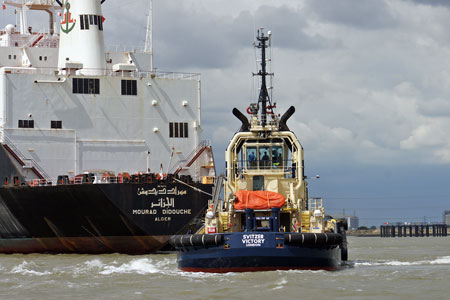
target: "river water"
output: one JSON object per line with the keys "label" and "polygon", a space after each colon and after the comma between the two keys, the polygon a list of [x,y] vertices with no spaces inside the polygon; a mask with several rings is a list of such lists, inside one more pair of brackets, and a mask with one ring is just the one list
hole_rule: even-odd
{"label": "river water", "polygon": [[435,299],[450,299],[450,238],[412,238],[349,237],[349,262],[341,271],[281,271],[246,273],[211,274],[201,273],[185,273],[178,270],[176,264],[176,254],[160,254],[140,256],[117,255],[0,255],[0,299],[126,299],[281,299]]}

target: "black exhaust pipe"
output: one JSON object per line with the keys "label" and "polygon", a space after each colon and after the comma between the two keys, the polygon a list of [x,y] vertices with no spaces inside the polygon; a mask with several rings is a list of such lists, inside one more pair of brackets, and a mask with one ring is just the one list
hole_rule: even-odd
{"label": "black exhaust pipe", "polygon": [[240,132],[248,132],[249,130],[250,125],[248,120],[245,115],[240,112],[237,108],[233,108],[232,112],[242,123],[242,125],[239,131]]}
{"label": "black exhaust pipe", "polygon": [[290,131],[290,130],[286,123],[291,116],[292,116],[295,111],[295,107],[293,106],[291,106],[283,115],[280,119],[279,124],[279,129],[282,131]]}

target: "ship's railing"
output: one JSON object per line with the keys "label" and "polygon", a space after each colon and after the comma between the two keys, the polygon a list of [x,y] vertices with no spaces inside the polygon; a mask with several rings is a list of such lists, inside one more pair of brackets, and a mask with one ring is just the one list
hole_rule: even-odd
{"label": "ship's railing", "polygon": [[24,168],[34,169],[38,171],[41,176],[45,178],[44,180],[48,180],[50,177],[45,171],[34,159],[30,158],[28,158],[24,155],[22,153],[14,144],[9,138],[7,134],[3,130],[1,138],[1,142],[7,145],[22,162]]}
{"label": "ship's railing", "polygon": [[154,77],[162,79],[176,79],[195,80],[200,80],[200,74],[198,73],[188,73],[174,72],[170,72],[158,71],[154,73],[153,72],[147,72],[147,75],[153,76],[152,74],[154,74],[154,76]]}
{"label": "ship's railing", "polygon": [[[54,5],[55,0],[27,0],[26,3],[28,4],[33,3],[31,4],[48,5]],[[22,0],[10,0],[6,2],[21,4],[22,5],[24,1]]]}
{"label": "ship's railing", "polygon": [[187,155],[185,159],[180,160],[175,163],[173,167],[169,170],[169,174],[176,174],[184,167],[189,167],[197,159],[199,155],[198,154],[206,148],[211,146],[211,142],[208,140],[203,140],[192,152]]}
{"label": "ship's railing", "polygon": [[72,178],[71,178],[66,181],[64,179],[60,178],[38,179],[27,180],[26,183],[30,186],[49,186],[69,184],[81,185],[82,184],[89,184],[110,183],[124,183],[121,181],[119,181],[119,177],[115,176],[113,177],[109,177],[108,179],[104,179],[96,180],[98,179],[93,179],[93,181],[87,181],[80,176],[76,176]]}
{"label": "ship's railing", "polygon": [[[50,30],[47,28],[43,28],[38,32],[34,32],[29,35],[24,41],[26,43],[25,47],[29,47],[50,48],[58,48],[59,46],[59,36],[57,35],[52,35],[50,34]],[[22,46],[19,47],[23,47],[23,44]]]}
{"label": "ship's railing", "polygon": [[238,160],[237,169],[237,174],[244,174],[260,170],[265,171],[277,172],[275,173],[281,172],[287,175],[291,174],[295,171],[295,167],[292,164],[292,159],[284,160],[273,159],[265,160],[255,160],[251,161],[246,159],[242,160]]}
{"label": "ship's railing", "polygon": [[313,211],[319,209],[323,207],[323,199],[321,198],[309,198],[308,201],[308,207],[310,211]]}
{"label": "ship's railing", "polygon": [[[200,80],[200,74],[198,73],[167,72],[163,71],[159,71],[151,72],[148,71],[144,72],[115,72],[111,70],[105,70],[105,74],[108,76],[120,77],[135,78],[148,78],[155,79],[153,78],[164,79],[189,80]],[[14,67],[4,67],[8,73],[17,74],[31,74],[54,75],[58,75],[58,69],[54,68]]]}
{"label": "ship's railing", "polygon": [[[33,47],[46,48],[58,48],[59,44],[59,35],[55,34],[51,35],[49,28],[43,28],[38,31],[25,34],[21,34],[20,32],[15,32],[11,34],[9,40],[2,40],[0,43],[0,47],[10,47],[29,48]],[[0,30],[0,35],[4,35],[7,34],[5,30]]]}
{"label": "ship's railing", "polygon": [[201,76],[199,73],[187,73],[179,72],[157,71],[146,71],[126,72],[107,70],[107,75],[112,76],[118,77],[139,78],[148,78],[155,79],[153,78],[164,79],[189,80],[200,80]]}
{"label": "ship's railing", "polygon": [[130,175],[107,175],[107,176],[99,174],[87,173],[89,174],[80,174],[70,178],[67,176],[58,176],[58,178],[38,179],[25,179],[25,181],[19,184],[26,185],[33,187],[38,186],[72,185],[97,184],[123,184],[127,183],[136,184],[162,182],[172,182],[172,183],[181,181],[188,184],[196,181],[191,176],[187,175],[162,174],[148,173],[142,173]]}
{"label": "ship's railing", "polygon": [[145,53],[145,47],[143,46],[122,45],[107,45],[109,46],[105,46],[105,52],[121,52],[140,53]]}
{"label": "ship's railing", "polygon": [[35,74],[42,75],[55,75],[55,73],[56,69],[52,68],[44,68],[24,67],[3,67],[5,71],[5,73],[14,74],[24,74],[37,75]]}

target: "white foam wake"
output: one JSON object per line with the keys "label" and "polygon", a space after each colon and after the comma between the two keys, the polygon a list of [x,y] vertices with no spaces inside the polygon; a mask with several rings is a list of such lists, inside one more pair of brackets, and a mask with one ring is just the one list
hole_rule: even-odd
{"label": "white foam wake", "polygon": [[446,256],[442,257],[439,257],[433,260],[429,260],[409,261],[400,261],[394,260],[378,261],[374,262],[366,261],[357,261],[355,262],[355,266],[406,266],[427,265],[445,265],[450,264],[450,256]]}
{"label": "white foam wake", "polygon": [[134,259],[128,263],[124,263],[119,266],[103,266],[103,270],[99,273],[105,275],[109,275],[115,273],[128,273],[147,274],[158,273],[160,270],[156,266],[152,264],[152,260],[147,258],[142,258],[140,259]]}
{"label": "white foam wake", "polygon": [[434,260],[429,263],[433,264],[440,264],[445,265],[450,264],[450,256],[443,256],[445,257],[441,257]]}
{"label": "white foam wake", "polygon": [[26,261],[23,261],[22,263],[12,268],[11,273],[15,274],[28,275],[34,275],[39,276],[50,275],[51,273],[52,272],[46,271],[44,271],[42,272],[31,269],[31,268],[36,267],[35,265]]}

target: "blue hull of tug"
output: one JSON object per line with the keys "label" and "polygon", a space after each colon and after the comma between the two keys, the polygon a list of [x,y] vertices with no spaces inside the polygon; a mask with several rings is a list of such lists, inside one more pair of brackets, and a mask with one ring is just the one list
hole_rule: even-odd
{"label": "blue hull of tug", "polygon": [[[241,272],[296,269],[314,269],[335,270],[339,268],[341,263],[341,250],[342,236],[338,234],[312,234],[269,232],[254,232],[244,233],[240,232],[199,236],[179,236],[178,242],[172,243],[178,250],[178,266],[182,271],[223,273],[228,272]],[[290,240],[293,235],[297,237],[296,241]],[[209,238],[210,242],[205,241],[205,237]]]}

